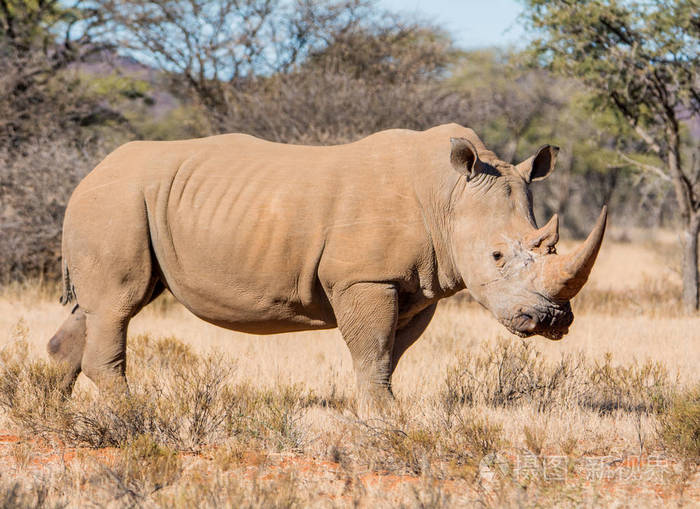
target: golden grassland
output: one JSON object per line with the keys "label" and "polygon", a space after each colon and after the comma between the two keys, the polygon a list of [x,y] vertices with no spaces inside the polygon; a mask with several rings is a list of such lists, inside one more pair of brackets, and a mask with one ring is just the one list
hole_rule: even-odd
{"label": "golden grassland", "polygon": [[559,343],[536,337],[523,341],[511,335],[484,310],[462,297],[443,302],[425,335],[405,354],[394,376],[395,407],[384,416],[369,418],[358,410],[350,357],[337,331],[258,336],[226,331],[200,321],[168,296],[160,298],[131,321],[128,360],[131,394],[127,399],[98,398],[90,382],[81,376],[72,400],[64,401],[51,389],[61,372],[46,363],[45,344],[69,312],[57,304],[57,287],[36,285],[6,287],[0,295],[0,489],[0,506],[136,506],[327,507],[354,505],[362,507],[545,506],[611,505],[629,507],[700,504],[700,391],[700,318],[682,313],[675,238],[645,236],[630,242],[606,242],[587,288],[572,303],[576,317],[570,333]]}

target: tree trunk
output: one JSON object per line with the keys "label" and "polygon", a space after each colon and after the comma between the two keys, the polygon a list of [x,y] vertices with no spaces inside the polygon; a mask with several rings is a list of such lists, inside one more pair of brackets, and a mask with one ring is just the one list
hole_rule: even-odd
{"label": "tree trunk", "polygon": [[696,212],[691,217],[684,234],[683,257],[682,264],[683,304],[686,311],[690,313],[695,312],[698,308],[698,281],[699,277],[698,268],[698,233],[700,229],[700,215]]}

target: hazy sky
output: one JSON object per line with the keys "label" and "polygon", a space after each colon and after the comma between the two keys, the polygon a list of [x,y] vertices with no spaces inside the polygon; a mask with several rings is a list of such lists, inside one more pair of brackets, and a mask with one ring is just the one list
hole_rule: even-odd
{"label": "hazy sky", "polygon": [[412,14],[416,13],[429,20],[451,33],[459,46],[469,49],[488,46],[503,46],[519,44],[525,33],[517,18],[522,11],[522,6],[517,0],[380,0],[380,5],[394,11]]}

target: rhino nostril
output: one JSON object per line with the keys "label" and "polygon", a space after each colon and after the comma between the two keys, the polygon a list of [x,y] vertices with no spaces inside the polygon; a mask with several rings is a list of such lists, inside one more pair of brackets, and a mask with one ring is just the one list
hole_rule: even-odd
{"label": "rhino nostril", "polygon": [[521,331],[532,332],[537,328],[537,320],[530,315],[526,313],[522,313],[517,316],[515,320],[516,328]]}

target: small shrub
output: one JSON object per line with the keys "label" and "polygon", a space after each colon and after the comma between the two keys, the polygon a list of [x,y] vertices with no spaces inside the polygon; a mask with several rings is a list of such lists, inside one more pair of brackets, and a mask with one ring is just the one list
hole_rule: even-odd
{"label": "small shrub", "polygon": [[475,356],[461,358],[457,363],[448,369],[443,390],[441,394],[441,402],[445,409],[446,421],[451,421],[450,417],[460,405],[475,406],[481,404],[496,407],[505,407],[523,403],[530,403],[535,405],[540,412],[557,405],[566,404],[571,398],[561,396],[571,391],[568,386],[579,377],[578,368],[580,360],[565,356],[557,363],[547,364],[529,342],[523,341],[515,343],[509,340],[501,340],[496,346],[485,348]]}
{"label": "small shrub", "polygon": [[572,435],[567,435],[569,436],[562,437],[559,442],[560,447],[562,452],[567,456],[572,456],[575,452],[578,445],[578,441],[576,437]]}
{"label": "small shrub", "polygon": [[126,479],[130,481],[135,481],[156,489],[173,483],[179,476],[181,472],[181,462],[177,453],[159,444],[150,435],[141,435],[123,447],[123,454],[120,467]]}
{"label": "small shrub", "polygon": [[114,501],[121,500],[127,502],[126,506],[143,506],[150,496],[163,488],[176,482],[182,474],[182,468],[181,461],[177,453],[159,444],[150,435],[142,435],[135,438],[121,448],[117,457],[109,464],[101,464],[101,471],[90,479],[91,483],[97,485],[106,492],[106,496]]}
{"label": "small shrub", "polygon": [[503,445],[502,428],[499,424],[494,424],[484,417],[475,417],[475,418],[461,424],[458,431],[462,436],[468,448],[473,451],[476,457],[480,458],[494,452],[498,451]]}
{"label": "small shrub", "polygon": [[679,455],[700,465],[700,384],[696,386],[680,394],[673,398],[668,408],[660,417],[660,435],[667,448]]}
{"label": "small shrub", "polygon": [[44,432],[51,423],[65,423],[64,406],[64,398],[60,388],[66,372],[64,366],[40,360],[27,360],[28,345],[23,341],[18,341],[3,351],[0,357],[0,408],[4,408],[11,420],[18,424],[27,434],[35,434]]}
{"label": "small shrub", "polygon": [[596,409],[604,413],[620,409],[627,411],[644,412],[662,412],[670,401],[673,384],[665,366],[661,363],[649,360],[640,365],[635,361],[626,365],[613,366],[611,353],[607,353],[602,362],[595,361],[589,372],[587,384],[588,388],[582,402],[586,406]]}
{"label": "small shrub", "polygon": [[32,459],[32,446],[24,441],[18,441],[12,445],[11,454],[13,458],[18,469],[22,470],[28,466]]}
{"label": "small shrub", "polygon": [[278,386],[272,389],[258,392],[254,409],[248,418],[248,430],[254,436],[262,439],[277,451],[302,452],[306,434],[300,425],[300,420],[303,414],[303,410],[308,403],[302,390],[299,386]]}
{"label": "small shrub", "polygon": [[227,471],[239,466],[243,465],[246,455],[247,444],[242,444],[236,441],[229,444],[219,447],[212,451],[212,458],[215,464],[223,471]]}
{"label": "small shrub", "polygon": [[583,354],[562,356],[558,362],[546,362],[530,343],[523,341],[519,343],[503,340],[495,346],[485,348],[476,355],[459,359],[457,363],[448,368],[438,402],[444,423],[449,429],[461,406],[474,407],[480,405],[495,407],[510,407],[531,404],[541,413],[555,407],[568,408],[577,406],[596,410],[604,414],[620,409],[628,412],[655,413],[662,412],[669,403],[675,383],[662,363],[649,360],[641,364],[635,361],[622,365],[613,365],[612,355],[607,353],[602,361],[589,362]]}

